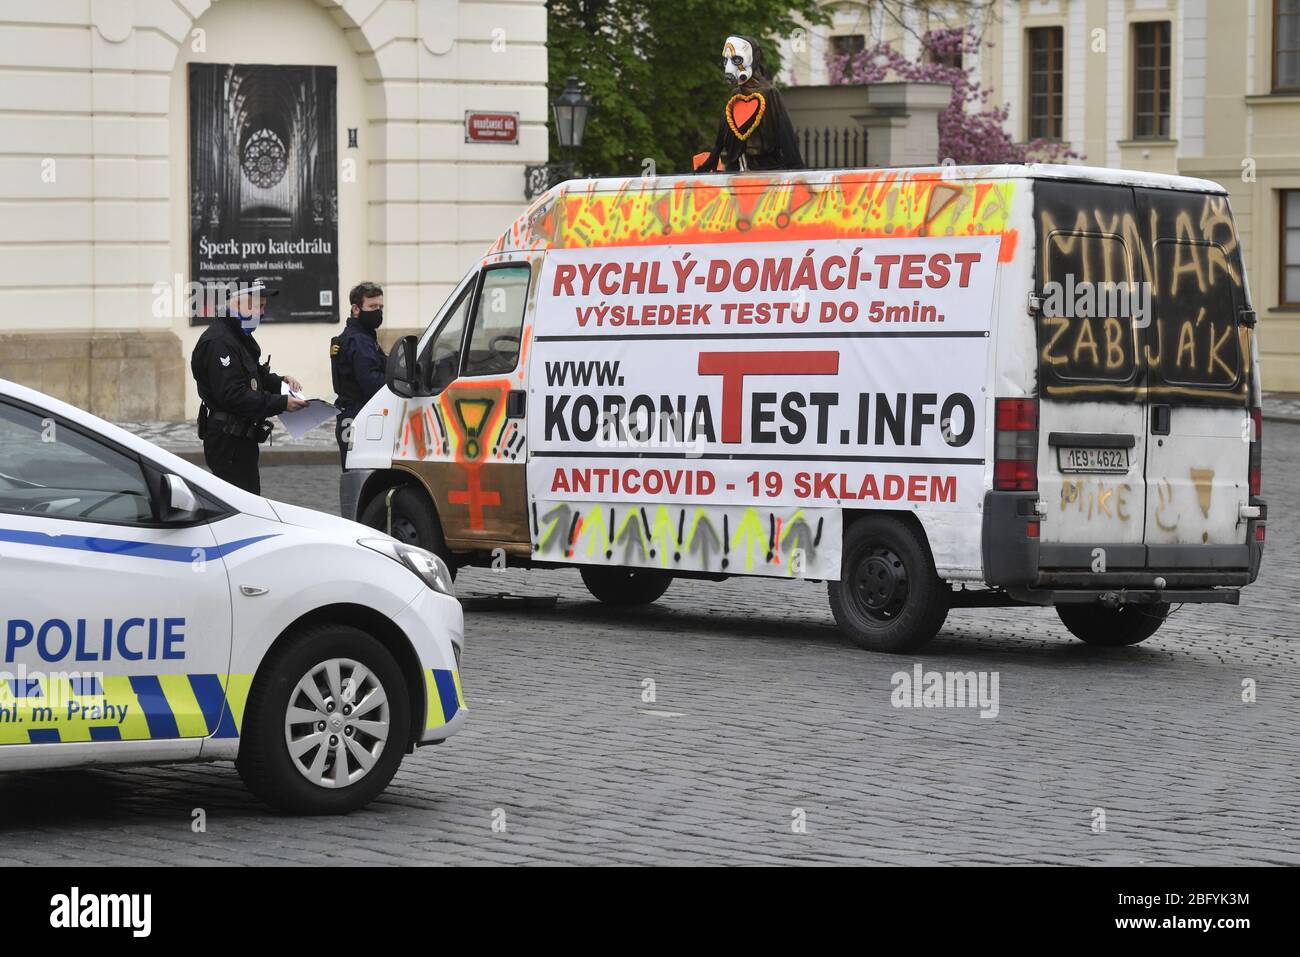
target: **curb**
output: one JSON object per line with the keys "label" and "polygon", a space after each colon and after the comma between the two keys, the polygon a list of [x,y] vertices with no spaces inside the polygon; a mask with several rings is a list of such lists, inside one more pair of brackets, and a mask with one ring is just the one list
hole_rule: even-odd
{"label": "curb", "polygon": [[1300,425],[1300,416],[1277,413],[1264,412],[1262,415],[1263,421],[1270,422]]}
{"label": "curb", "polygon": [[[331,464],[339,467],[339,455],[337,449],[298,449],[296,450],[267,450],[262,452],[259,458],[259,466],[300,465],[316,465]],[[169,450],[186,461],[200,466],[204,466],[204,456],[202,450]]]}

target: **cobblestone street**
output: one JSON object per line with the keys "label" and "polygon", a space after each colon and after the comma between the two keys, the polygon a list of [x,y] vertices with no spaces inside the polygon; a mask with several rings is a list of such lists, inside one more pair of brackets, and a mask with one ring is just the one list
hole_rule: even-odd
{"label": "cobblestone street", "polygon": [[[1300,426],[1271,423],[1266,429],[1264,485],[1272,519],[1262,578],[1244,592],[1242,606],[1184,606],[1144,645],[1107,652],[1072,640],[1051,610],[953,611],[940,637],[917,658],[859,652],[833,629],[823,585],[733,579],[721,585],[678,581],[654,607],[629,613],[603,607],[589,597],[576,573],[466,570],[456,583],[462,598],[497,594],[558,596],[553,611],[479,610],[468,612],[464,683],[472,720],[449,743],[408,756],[388,793],[369,808],[343,819],[292,819],[271,814],[245,791],[232,765],[54,772],[0,777],[0,864],[245,863],[771,863],[784,862],[1193,864],[1300,863],[1298,658],[1296,577],[1300,570]],[[998,715],[982,719],[976,709],[895,709],[890,677],[919,663],[927,670],[997,672],[1001,686]],[[264,468],[264,487],[275,498],[337,511],[337,471],[328,465]],[[1258,683],[1258,701],[1242,703],[1245,679]],[[194,809],[206,812],[206,833],[191,832]],[[646,679],[654,681],[655,701],[642,701]]]}

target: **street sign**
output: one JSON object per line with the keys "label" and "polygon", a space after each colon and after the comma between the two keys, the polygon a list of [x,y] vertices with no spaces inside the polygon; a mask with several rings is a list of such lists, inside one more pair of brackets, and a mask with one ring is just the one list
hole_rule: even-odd
{"label": "street sign", "polygon": [[482,143],[517,144],[519,133],[518,113],[465,111],[465,143]]}

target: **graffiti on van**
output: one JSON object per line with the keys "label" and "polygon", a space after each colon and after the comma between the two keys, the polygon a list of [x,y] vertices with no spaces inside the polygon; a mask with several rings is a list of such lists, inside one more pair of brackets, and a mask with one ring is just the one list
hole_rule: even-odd
{"label": "graffiti on van", "polygon": [[1250,328],[1240,323],[1241,311],[1247,307],[1240,252],[1226,196],[1090,184],[1038,182],[1035,187],[1039,247],[1036,265],[1039,291],[1058,287],[1139,290],[1151,300],[1131,309],[1123,297],[1096,296],[1092,309],[1063,310],[1061,297],[1046,297],[1039,318],[1040,368],[1044,397],[1126,401],[1137,395],[1174,396],[1203,404],[1243,405],[1249,380]]}
{"label": "graffiti on van", "polygon": [[840,518],[839,510],[801,508],[764,510],[754,507],[740,507],[597,504],[558,502],[541,511],[535,501],[532,506],[533,548],[539,558],[587,563],[608,563],[625,566],[720,573],[755,573],[817,578],[832,574],[839,558]]}
{"label": "graffiti on van", "polygon": [[748,241],[789,241],[995,235],[1002,237],[1000,261],[1011,261],[1018,237],[1011,215],[1016,183],[1011,180],[944,179],[944,172],[933,169],[788,173],[730,177],[724,185],[702,177],[698,182],[637,177],[574,192],[564,189],[543,198],[499,240],[491,252],[509,249],[591,248],[621,246],[735,242],[739,236]]}
{"label": "graffiti on van", "polygon": [[437,502],[447,538],[460,540],[465,535],[479,535],[492,540],[513,541],[520,536],[526,498],[521,469],[526,455],[526,435],[524,419],[507,417],[507,399],[512,383],[507,377],[485,380],[459,380],[431,400],[403,406],[399,414],[402,425],[396,432],[393,459],[420,477]]}

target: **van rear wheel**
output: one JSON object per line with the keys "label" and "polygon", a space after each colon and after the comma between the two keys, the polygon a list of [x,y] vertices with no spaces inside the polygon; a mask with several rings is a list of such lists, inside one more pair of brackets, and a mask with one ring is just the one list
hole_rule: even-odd
{"label": "van rear wheel", "polygon": [[1171,606],[1166,602],[1141,604],[1125,604],[1113,609],[1099,604],[1073,604],[1057,605],[1056,610],[1061,621],[1074,636],[1089,644],[1105,647],[1120,647],[1138,644],[1153,635],[1163,625]]}
{"label": "van rear wheel", "polygon": [[591,594],[603,603],[624,606],[646,605],[654,602],[665,593],[672,581],[672,576],[665,572],[653,569],[583,565],[580,569],[582,580]]}
{"label": "van rear wheel", "polygon": [[840,580],[827,583],[831,611],[840,629],[857,645],[866,650],[889,653],[906,653],[922,647],[937,634],[946,618],[950,602],[950,590],[937,574],[927,545],[920,533],[908,524],[888,516],[867,516],[853,523],[845,533]]}
{"label": "van rear wheel", "polygon": [[454,581],[457,571],[457,565],[445,541],[440,524],[432,505],[420,491],[410,485],[383,491],[372,499],[361,513],[360,523],[391,535],[402,543],[423,548],[436,554],[447,566]]}

